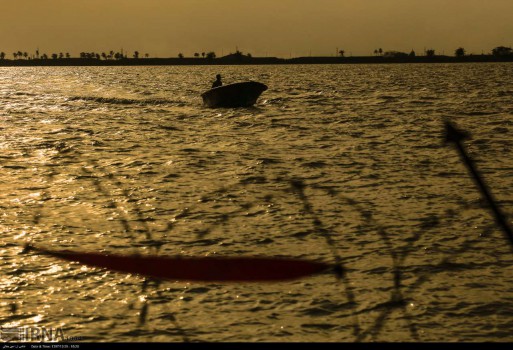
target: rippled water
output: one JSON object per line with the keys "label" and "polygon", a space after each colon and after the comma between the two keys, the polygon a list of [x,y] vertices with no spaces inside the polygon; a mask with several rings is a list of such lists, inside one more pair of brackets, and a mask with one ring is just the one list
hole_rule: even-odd
{"label": "rippled water", "polygon": [[[513,250],[492,220],[454,148],[443,144],[443,119],[451,119],[474,136],[466,145],[506,213],[513,213],[513,136],[513,64],[349,65],[194,67],[0,68],[0,137],[1,272],[0,278],[2,327],[62,327],[66,335],[96,342],[159,341],[513,341]],[[94,269],[21,250],[27,241],[42,247],[128,254],[285,256],[333,262],[338,254],[347,273],[342,282],[327,274],[296,281],[270,284],[206,284],[177,282],[143,283],[143,278]],[[222,73],[225,83],[252,79],[270,86],[253,109],[204,109],[199,94],[209,87],[215,73]],[[326,232],[330,232],[333,242],[328,244]]]}

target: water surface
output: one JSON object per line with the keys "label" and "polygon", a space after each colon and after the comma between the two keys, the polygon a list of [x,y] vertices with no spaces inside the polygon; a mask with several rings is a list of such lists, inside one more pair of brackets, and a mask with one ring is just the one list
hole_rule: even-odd
{"label": "water surface", "polygon": [[[0,308],[2,327],[62,327],[66,335],[97,342],[172,341],[513,341],[513,250],[494,224],[454,148],[443,144],[443,121],[449,118],[474,136],[465,143],[506,213],[512,213],[513,150],[513,64],[404,65],[358,65],[151,67],[49,67],[0,69],[0,146],[1,264],[0,287],[3,296]],[[86,267],[33,253],[22,253],[23,244],[29,241],[41,247],[124,254],[282,256],[334,262],[339,255],[347,274],[341,282],[331,275],[321,275],[297,281],[268,284],[203,284],[167,281],[143,284],[143,278]],[[226,83],[245,80],[260,81],[270,86],[253,108],[211,109],[203,107],[200,96],[218,72]]]}

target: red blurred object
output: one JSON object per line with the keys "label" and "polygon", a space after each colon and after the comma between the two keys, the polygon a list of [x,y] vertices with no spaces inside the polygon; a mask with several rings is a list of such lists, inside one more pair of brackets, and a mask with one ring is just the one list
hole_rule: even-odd
{"label": "red blurred object", "polygon": [[107,255],[95,253],[84,253],[69,251],[55,251],[29,247],[39,252],[70,261],[75,261],[90,266],[104,268],[114,271],[133,274],[160,279],[206,282],[267,282],[291,280],[305,277],[328,270],[334,267],[325,263],[296,259],[252,257],[180,257]]}

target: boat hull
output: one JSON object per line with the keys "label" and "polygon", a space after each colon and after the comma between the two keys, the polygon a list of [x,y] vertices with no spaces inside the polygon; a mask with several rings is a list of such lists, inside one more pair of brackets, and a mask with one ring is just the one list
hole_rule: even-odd
{"label": "boat hull", "polygon": [[261,94],[267,89],[267,85],[257,82],[250,81],[248,82],[243,82],[226,85],[209,90],[202,94],[203,103],[208,107],[214,108],[217,107],[248,107],[254,105]]}

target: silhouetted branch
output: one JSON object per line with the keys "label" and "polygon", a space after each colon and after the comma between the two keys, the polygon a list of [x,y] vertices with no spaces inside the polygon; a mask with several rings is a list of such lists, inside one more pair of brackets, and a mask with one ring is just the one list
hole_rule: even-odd
{"label": "silhouetted branch", "polygon": [[485,183],[482,177],[475,166],[473,161],[466,151],[462,142],[464,140],[470,137],[468,133],[458,130],[453,124],[448,121],[445,122],[446,134],[446,142],[451,143],[455,145],[462,160],[471,174],[474,181],[478,187],[480,192],[486,200],[497,223],[506,235],[513,247],[513,233],[504,215],[498,205],[487,185]]}

